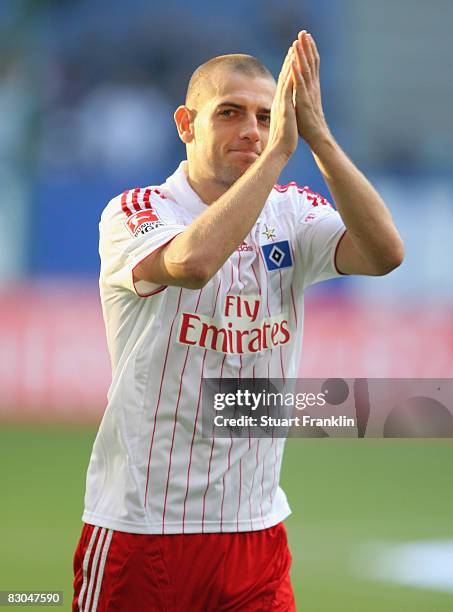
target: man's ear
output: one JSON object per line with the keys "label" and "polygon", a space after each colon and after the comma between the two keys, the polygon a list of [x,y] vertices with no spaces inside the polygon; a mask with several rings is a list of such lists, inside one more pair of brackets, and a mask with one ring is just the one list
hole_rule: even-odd
{"label": "man's ear", "polygon": [[193,123],[195,116],[195,111],[191,111],[187,106],[181,104],[176,110],[174,114],[174,119],[178,130],[179,136],[183,143],[187,144],[193,141],[194,137]]}

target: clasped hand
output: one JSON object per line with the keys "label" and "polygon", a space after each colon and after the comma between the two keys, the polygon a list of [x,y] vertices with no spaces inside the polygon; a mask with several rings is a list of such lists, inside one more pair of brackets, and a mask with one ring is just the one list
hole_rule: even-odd
{"label": "clasped hand", "polygon": [[319,72],[320,64],[320,58],[316,44],[311,34],[304,30],[299,33],[297,40],[292,43],[292,57],[291,68],[293,83],[293,101],[296,112],[298,134],[312,147],[321,138],[330,133],[324,116],[321,99],[320,76]]}
{"label": "clasped hand", "polygon": [[280,72],[271,111],[271,123],[268,144],[268,148],[282,152],[286,158],[290,157],[297,147],[298,135],[306,141],[313,151],[330,133],[322,110],[319,70],[320,62],[319,54],[313,37],[304,30],[300,32],[297,38],[290,47]]}

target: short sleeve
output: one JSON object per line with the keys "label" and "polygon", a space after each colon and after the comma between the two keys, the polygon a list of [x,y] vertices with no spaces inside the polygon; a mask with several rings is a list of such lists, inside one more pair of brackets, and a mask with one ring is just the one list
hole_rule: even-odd
{"label": "short sleeve", "polygon": [[303,284],[306,286],[343,275],[335,267],[335,257],[338,246],[346,231],[346,228],[339,213],[331,206],[329,202],[317,194],[308,191],[304,193],[304,199],[298,229],[298,241],[302,259],[305,279]]}
{"label": "short sleeve", "polygon": [[133,269],[149,255],[169,242],[177,235],[187,228],[176,208],[176,204],[153,193],[151,189],[141,190],[135,189],[113,199],[106,208],[101,218],[99,251],[101,260],[101,281],[110,286],[124,288],[141,297],[151,296],[165,287],[142,280],[134,283],[133,276]]}

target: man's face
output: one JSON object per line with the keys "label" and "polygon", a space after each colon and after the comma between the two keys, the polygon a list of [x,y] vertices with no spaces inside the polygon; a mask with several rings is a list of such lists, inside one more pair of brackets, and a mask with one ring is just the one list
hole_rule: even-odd
{"label": "man's face", "polygon": [[199,103],[194,123],[194,139],[190,144],[188,151],[190,169],[194,174],[229,188],[263,152],[269,138],[270,111],[276,87],[272,79],[264,77],[250,77],[238,72],[222,70],[213,76],[212,85],[207,94]]}

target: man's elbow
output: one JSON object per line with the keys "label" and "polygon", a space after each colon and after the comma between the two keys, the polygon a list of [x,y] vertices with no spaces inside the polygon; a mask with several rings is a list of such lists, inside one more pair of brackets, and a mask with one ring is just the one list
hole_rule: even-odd
{"label": "man's elbow", "polygon": [[213,275],[206,265],[205,263],[200,263],[189,259],[184,265],[179,268],[178,273],[181,285],[185,288],[193,290],[200,290],[210,281]]}
{"label": "man's elbow", "polygon": [[387,251],[384,257],[381,258],[377,265],[375,273],[378,276],[382,276],[388,274],[397,268],[403,263],[404,259],[404,243],[400,240]]}
{"label": "man's elbow", "polygon": [[183,277],[184,287],[188,289],[197,290],[201,289],[208,283],[211,278],[207,271],[202,268],[191,269],[187,270]]}
{"label": "man's elbow", "polygon": [[134,281],[142,280],[153,283],[169,286],[177,286],[188,289],[195,290],[200,290],[208,283],[212,275],[204,262],[199,263],[190,257],[179,258],[165,257],[165,253],[155,253],[148,257],[135,267],[133,273],[134,277]]}

